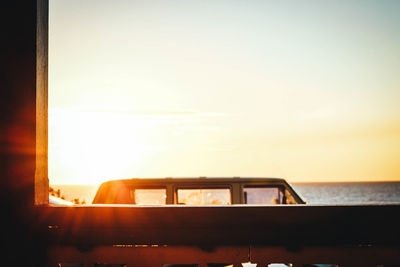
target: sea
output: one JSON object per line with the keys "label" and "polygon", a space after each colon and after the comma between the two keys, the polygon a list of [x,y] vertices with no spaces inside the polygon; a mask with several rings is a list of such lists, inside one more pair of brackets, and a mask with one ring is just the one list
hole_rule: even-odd
{"label": "sea", "polygon": [[[309,204],[321,204],[325,205],[348,204],[367,204],[400,203],[400,182],[346,182],[344,183],[291,183],[292,186],[302,197]],[[99,185],[52,185],[50,186],[56,190],[60,190],[61,195],[67,200],[72,201],[78,198],[80,203],[84,201],[87,205],[91,203],[95,195]]]}

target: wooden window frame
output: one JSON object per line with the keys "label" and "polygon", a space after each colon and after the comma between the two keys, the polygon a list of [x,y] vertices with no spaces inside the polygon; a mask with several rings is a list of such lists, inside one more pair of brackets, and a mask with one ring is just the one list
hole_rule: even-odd
{"label": "wooden window frame", "polygon": [[[49,0],[32,0],[36,5],[36,36],[31,37],[36,41],[36,52],[35,87],[26,89],[20,85],[17,93],[23,93],[27,90],[29,94],[35,91],[36,99],[30,96],[17,98],[18,109],[22,109],[27,98],[29,107],[35,102],[36,114],[36,121],[27,127],[29,131],[34,128],[36,136],[27,140],[30,148],[35,141],[35,156],[29,155],[30,159],[34,156],[36,163],[29,165],[28,178],[19,178],[18,182],[8,181],[12,186],[25,179],[29,181],[28,188],[34,190],[32,201],[34,213],[34,220],[40,232],[46,234],[50,245],[73,245],[86,247],[92,245],[137,244],[204,245],[209,248],[224,245],[275,245],[287,247],[295,250],[305,246],[351,246],[355,247],[388,246],[399,249],[400,220],[397,216],[400,212],[400,204],[354,205],[306,205],[256,206],[234,205],[227,207],[185,207],[181,206],[141,207],[105,205],[95,206],[58,207],[48,205],[48,22]],[[35,167],[33,180],[30,169]],[[32,72],[28,70],[25,74],[31,77]],[[18,166],[18,161],[14,161],[13,167]],[[189,223],[183,220],[181,218],[187,218]],[[28,34],[27,40],[32,35]]]}

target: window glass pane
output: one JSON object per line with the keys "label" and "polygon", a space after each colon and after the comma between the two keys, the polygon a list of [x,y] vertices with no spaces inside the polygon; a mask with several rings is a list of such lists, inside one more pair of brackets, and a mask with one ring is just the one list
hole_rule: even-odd
{"label": "window glass pane", "polygon": [[135,203],[138,205],[165,205],[166,203],[166,189],[135,189]]}
{"label": "window glass pane", "polygon": [[178,204],[195,205],[227,205],[231,204],[231,194],[229,188],[223,189],[178,189]]}
{"label": "window glass pane", "polygon": [[282,194],[280,194],[280,189],[276,187],[255,187],[251,188],[244,188],[245,202],[247,204],[278,204],[282,203]]}

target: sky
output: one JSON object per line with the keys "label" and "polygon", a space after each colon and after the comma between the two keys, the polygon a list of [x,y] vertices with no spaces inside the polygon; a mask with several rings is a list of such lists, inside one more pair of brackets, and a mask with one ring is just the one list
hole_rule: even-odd
{"label": "sky", "polygon": [[147,0],[143,1],[103,0],[50,0],[49,37],[49,178],[51,184],[97,184],[110,179],[141,177],[186,177],[201,176],[282,177],[291,182],[364,181],[400,181],[400,1],[375,0],[298,1],[216,0]]}

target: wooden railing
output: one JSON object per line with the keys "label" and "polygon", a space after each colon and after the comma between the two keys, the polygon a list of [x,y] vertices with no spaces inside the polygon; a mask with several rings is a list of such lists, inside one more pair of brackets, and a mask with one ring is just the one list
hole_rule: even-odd
{"label": "wooden railing", "polygon": [[341,266],[387,266],[400,265],[400,220],[397,215],[400,214],[400,205],[317,206],[308,205],[264,206],[183,207],[179,206],[159,207],[104,206],[60,207],[37,207],[37,223],[46,226],[45,233],[49,240],[48,255],[49,266],[58,266],[62,263],[77,263],[83,266],[96,266],[93,264],[120,264],[128,266],[162,266],[166,264],[197,264],[201,266],[212,266],[217,263],[231,264],[238,266],[245,262],[257,263],[257,266],[266,266],[271,263],[284,263],[290,266],[302,266],[306,264],[333,264]]}

